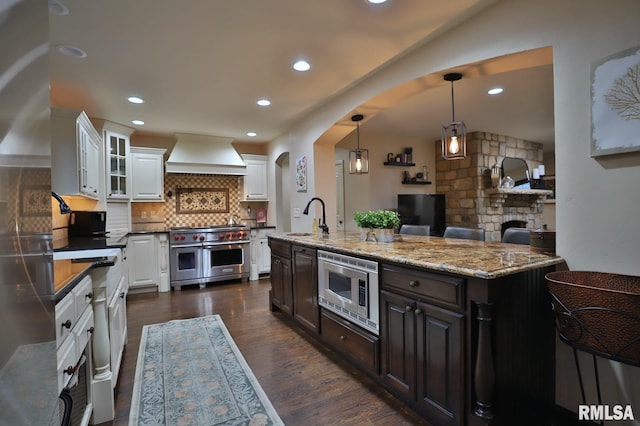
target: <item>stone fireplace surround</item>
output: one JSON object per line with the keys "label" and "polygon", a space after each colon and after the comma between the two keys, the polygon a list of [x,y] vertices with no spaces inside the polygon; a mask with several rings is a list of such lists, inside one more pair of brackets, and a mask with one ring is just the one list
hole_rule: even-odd
{"label": "stone fireplace surround", "polygon": [[495,189],[491,187],[490,168],[496,163],[499,167],[505,157],[524,158],[530,170],[543,163],[542,144],[485,132],[472,132],[467,135],[467,157],[457,160],[442,160],[440,144],[436,143],[436,193],[446,195],[446,226],[459,226],[475,228],[485,228],[485,241],[500,241],[504,223],[518,221],[527,228],[540,228],[543,223],[543,200],[552,192],[544,190],[521,190]]}

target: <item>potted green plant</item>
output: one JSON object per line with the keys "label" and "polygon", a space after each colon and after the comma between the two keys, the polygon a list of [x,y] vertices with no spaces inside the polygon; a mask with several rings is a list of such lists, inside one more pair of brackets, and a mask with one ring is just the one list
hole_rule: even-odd
{"label": "potted green plant", "polygon": [[361,229],[361,236],[364,239],[371,237],[376,241],[390,242],[393,241],[394,231],[400,224],[400,219],[398,213],[394,211],[384,210],[371,210],[364,212],[358,212],[354,213],[354,220]]}

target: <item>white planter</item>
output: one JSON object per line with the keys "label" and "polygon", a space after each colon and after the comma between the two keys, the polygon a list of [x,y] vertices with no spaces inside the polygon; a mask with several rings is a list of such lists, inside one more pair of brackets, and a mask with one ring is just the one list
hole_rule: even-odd
{"label": "white planter", "polygon": [[394,238],[394,229],[368,228],[360,228],[360,236],[361,240],[367,241],[378,242],[393,242]]}

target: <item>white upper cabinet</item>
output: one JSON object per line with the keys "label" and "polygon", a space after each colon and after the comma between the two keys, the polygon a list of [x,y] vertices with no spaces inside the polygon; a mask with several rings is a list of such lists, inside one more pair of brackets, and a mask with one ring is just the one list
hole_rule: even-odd
{"label": "white upper cabinet", "polygon": [[104,170],[106,199],[109,201],[128,201],[131,195],[129,150],[130,138],[135,129],[105,120],[91,119],[102,136],[104,145]]}
{"label": "white upper cabinet", "polygon": [[51,132],[52,136],[52,190],[57,193],[69,195],[80,195],[102,201],[104,192],[104,169],[101,155],[103,143],[102,139],[84,112],[80,111],[52,108]]}
{"label": "white upper cabinet", "polygon": [[132,201],[164,201],[164,179],[163,166],[165,149],[136,147],[131,147],[130,150],[131,163]]}
{"label": "white upper cabinet", "polygon": [[130,140],[129,135],[119,133],[105,129],[104,134],[106,165],[106,177],[107,199],[112,200],[119,200],[117,199],[128,200],[130,197],[130,183],[129,175],[130,171],[129,148]]}
{"label": "white upper cabinet", "polygon": [[242,156],[246,166],[246,174],[243,178],[243,195],[242,200],[247,201],[268,201],[267,170],[267,157],[262,155],[243,154]]}

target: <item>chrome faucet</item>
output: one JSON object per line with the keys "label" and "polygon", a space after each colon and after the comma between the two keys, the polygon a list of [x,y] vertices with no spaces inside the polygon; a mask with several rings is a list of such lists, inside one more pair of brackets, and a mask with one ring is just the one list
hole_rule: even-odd
{"label": "chrome faucet", "polygon": [[318,225],[320,226],[318,227],[323,230],[322,231],[323,236],[328,236],[329,234],[329,229],[326,223],[325,205],[324,201],[320,198],[316,197],[313,197],[308,203],[303,212],[304,215],[308,215],[309,211],[310,204],[315,200],[318,200],[322,205],[322,223]]}

